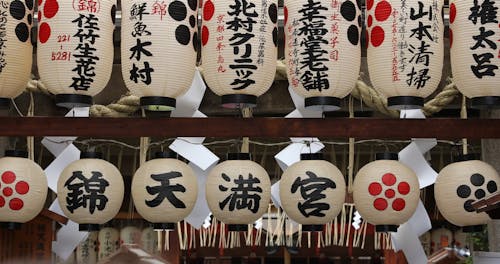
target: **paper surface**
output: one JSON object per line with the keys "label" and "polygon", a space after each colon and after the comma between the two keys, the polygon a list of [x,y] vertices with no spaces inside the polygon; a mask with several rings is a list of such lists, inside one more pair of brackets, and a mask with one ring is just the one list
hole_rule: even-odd
{"label": "paper surface", "polygon": [[193,117],[198,110],[206,90],[206,86],[198,69],[196,69],[192,83],[189,89],[185,94],[181,96],[176,99],[176,107],[171,113],[171,117]]}
{"label": "paper surface", "polygon": [[205,185],[207,176],[210,171],[217,164],[214,164],[206,169],[208,170],[203,170],[192,163],[188,164],[193,170],[197,178],[198,186],[198,194],[196,202],[194,207],[192,211],[185,219],[188,223],[197,229],[200,229],[204,223],[205,220],[211,213],[207,203],[206,198]]}
{"label": "paper surface", "polygon": [[65,261],[72,254],[74,250],[79,244],[83,240],[88,236],[88,232],[82,232],[78,231],[79,225],[69,219],[67,225],[62,226],[57,233],[56,237],[56,241],[52,241],[52,251],[58,256]]}
{"label": "paper surface", "polygon": [[[405,225],[400,226],[397,233],[392,233],[393,241],[393,245],[397,245],[398,249],[402,249],[409,264],[425,264],[428,260],[424,250],[418,237],[412,229],[410,225]],[[395,243],[394,236],[398,236]]]}
{"label": "paper surface", "polygon": [[280,181],[278,181],[272,185],[271,188],[271,199],[273,203],[276,208],[281,208],[280,191],[279,187]]}
{"label": "paper surface", "polygon": [[417,174],[419,181],[420,188],[423,188],[433,184],[436,179],[438,174],[429,164],[425,158],[417,145],[417,142],[413,142],[399,152],[399,161],[409,167]]}
{"label": "paper surface", "polygon": [[64,149],[56,158],[44,171],[47,177],[48,183],[48,187],[53,191],[57,193],[57,182],[61,173],[66,167],[66,166],[80,158],[80,150],[76,148],[72,143]]}

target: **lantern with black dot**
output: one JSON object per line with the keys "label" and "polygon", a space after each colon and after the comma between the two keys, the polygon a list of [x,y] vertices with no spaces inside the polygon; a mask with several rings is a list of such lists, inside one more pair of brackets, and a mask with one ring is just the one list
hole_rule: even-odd
{"label": "lantern with black dot", "polygon": [[124,182],[119,170],[112,164],[102,159],[102,153],[92,152],[81,152],[80,159],[68,165],[62,172],[58,180],[57,188],[59,205],[65,215],[71,220],[79,224],[79,231],[96,231],[100,229],[99,225],[103,224],[113,219],[119,211],[124,197]]}
{"label": "lantern with black dot", "polygon": [[244,1],[224,0],[205,0],[203,4],[201,41],[202,39],[202,57],[204,78],[209,88],[216,94],[221,97],[222,106],[228,108],[236,108],[255,107],[257,103],[257,97],[265,93],[271,86],[274,80],[276,69],[278,38],[277,16],[278,0],[248,0]]}
{"label": "lantern with black dot", "polygon": [[123,78],[126,86],[132,94],[140,97],[140,104],[142,108],[152,111],[172,111],[176,106],[176,98],[184,94],[189,89],[193,79],[196,64],[198,45],[197,18],[198,0],[181,0],[169,1],[147,0],[122,0],[121,54],[122,60],[121,66]]}
{"label": "lantern with black dot", "polygon": [[[360,34],[362,23],[360,7],[361,1],[350,0],[333,2],[332,3],[319,1],[315,2],[300,0],[287,0],[284,7],[285,31],[286,37],[285,52],[288,80],[292,89],[298,94],[305,98],[305,106],[309,109],[324,111],[339,110],[341,100],[352,91],[358,78],[361,61],[361,55]],[[314,10],[314,16],[308,10]]]}
{"label": "lantern with black dot", "polygon": [[101,92],[106,86],[111,76],[114,56],[113,36],[116,7],[116,0],[84,1],[39,0],[38,15],[38,23],[37,65],[41,80],[50,93],[54,94],[56,105],[69,108],[90,106],[93,102],[92,97]]}
{"label": "lantern with black dot", "polygon": [[444,57],[444,25],[442,15],[444,0],[413,0],[399,1],[377,0],[366,0],[367,59],[368,69],[373,87],[387,98],[388,107],[392,109],[417,109],[423,106],[425,98],[431,95],[438,87],[441,80]]}
{"label": "lantern with black dot", "polygon": [[19,228],[21,224],[29,221],[36,217],[43,208],[46,199],[48,186],[46,177],[44,172],[40,166],[27,158],[29,154],[25,151],[13,150],[9,150],[5,152],[5,157],[0,158],[0,187],[1,191],[0,196],[0,226],[11,229],[15,229]]}
{"label": "lantern with black dot", "polygon": [[286,169],[283,174],[280,181],[280,198],[282,207],[288,216],[297,223],[302,224],[302,231],[323,231],[323,225],[334,219],[342,209],[343,203],[345,198],[346,186],[343,176],[339,169],[329,162],[325,161],[321,153],[315,153],[313,154],[301,154],[301,160],[295,163]]}
{"label": "lantern with black dot", "polygon": [[26,88],[26,84],[30,77],[32,64],[32,55],[33,47],[31,43],[31,31],[33,20],[34,0],[3,0],[0,6],[1,19],[0,26],[0,97],[0,108],[9,108],[11,100],[20,95]]}
{"label": "lantern with black dot", "polygon": [[249,153],[228,153],[227,160],[219,164],[212,169],[207,177],[206,190],[206,197],[208,205],[213,215],[219,220],[228,225],[228,231],[247,231],[248,225],[252,224],[262,216],[267,210],[271,195],[270,179],[264,168],[257,163],[252,161]]}
{"label": "lantern with black dot", "polygon": [[196,177],[192,169],[185,163],[177,159],[177,154],[169,152],[159,152],[155,154],[155,158],[147,162],[140,167],[135,174],[132,181],[132,197],[136,208],[139,214],[146,220],[154,224],[154,229],[174,229],[177,222],[181,221],[190,214],[196,202],[198,191],[198,186]]}
{"label": "lantern with black dot", "polygon": [[477,213],[474,209],[471,204],[476,201],[484,198],[498,191],[498,184],[500,184],[500,177],[497,171],[490,165],[477,159],[475,155],[471,154],[457,157],[457,161],[448,165],[441,170],[434,185],[434,193],[437,207],[445,219],[455,225],[462,227],[464,232],[471,232],[480,231],[490,218],[485,212]]}
{"label": "lantern with black dot", "polygon": [[454,81],[458,90],[467,97],[471,99],[472,107],[479,108],[496,108],[500,107],[500,51],[498,47],[500,36],[500,31],[499,20],[500,22],[499,2],[486,0],[480,1],[468,1],[450,0],[449,15],[450,62]]}
{"label": "lantern with black dot", "polygon": [[396,232],[398,227],[409,219],[414,213],[418,205],[420,192],[418,179],[415,173],[410,168],[398,161],[398,153],[378,153],[376,156],[376,161],[371,162],[362,167],[355,177],[353,185],[353,195],[355,206],[363,218],[369,223],[375,225],[377,232]]}

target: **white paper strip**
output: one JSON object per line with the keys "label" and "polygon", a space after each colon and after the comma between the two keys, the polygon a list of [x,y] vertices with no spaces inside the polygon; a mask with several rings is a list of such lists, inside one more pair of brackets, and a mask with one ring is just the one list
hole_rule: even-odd
{"label": "white paper strip", "polygon": [[206,200],[205,191],[206,178],[210,170],[217,164],[214,164],[206,169],[208,170],[203,170],[192,163],[188,164],[193,170],[197,178],[198,186],[198,194],[196,202],[194,207],[191,213],[185,219],[188,223],[197,229],[201,228],[205,220],[211,213]]}
{"label": "white paper strip", "polygon": [[281,208],[280,191],[279,187],[280,181],[278,181],[272,185],[271,188],[271,199],[273,203],[276,208]]}
{"label": "white paper strip", "polygon": [[171,117],[193,117],[198,110],[205,92],[206,90],[206,86],[198,69],[196,69],[194,77],[190,88],[185,94],[181,96],[176,99],[176,107],[171,113]]}
{"label": "white paper strip", "polygon": [[436,179],[438,173],[432,168],[424,157],[418,146],[416,142],[409,143],[409,145],[399,152],[399,161],[411,168],[417,175],[419,179],[420,188],[424,188],[434,183]]}
{"label": "white paper strip", "polygon": [[397,244],[399,249],[402,249],[409,264],[425,264],[428,260],[424,250],[418,237],[412,229],[411,225],[404,224],[399,227],[397,233],[400,239],[394,240],[394,233],[393,236],[393,245]]}
{"label": "white paper strip", "polygon": [[81,241],[85,239],[89,232],[82,232],[78,231],[78,224],[72,221],[68,220],[67,225],[63,225],[57,233],[56,237],[56,241],[52,241],[52,251],[58,256],[62,259],[65,260],[70,256]]}
{"label": "white paper strip", "polygon": [[57,193],[57,182],[61,173],[67,165],[79,159],[80,155],[80,151],[72,144],[63,150],[49,166],[44,170],[47,177],[48,183],[48,187],[53,191]]}

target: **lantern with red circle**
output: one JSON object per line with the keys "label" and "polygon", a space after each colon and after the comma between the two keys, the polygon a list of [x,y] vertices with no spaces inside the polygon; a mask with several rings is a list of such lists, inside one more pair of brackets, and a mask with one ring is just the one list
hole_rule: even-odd
{"label": "lantern with red circle", "polygon": [[99,231],[100,225],[112,220],[119,211],[124,197],[124,184],[122,176],[119,170],[112,164],[102,159],[102,153],[92,152],[81,152],[80,159],[70,164],[62,171],[57,183],[58,201],[60,206],[64,214],[71,220],[79,224],[80,231]]}
{"label": "lantern with red circle", "polygon": [[479,0],[473,1],[464,1],[450,0],[450,29],[449,33],[450,43],[450,56],[453,78],[459,91],[466,96],[471,99],[473,107],[496,107],[500,106],[500,70],[500,28],[499,24],[500,18],[500,14],[498,11],[500,4],[498,1]]}
{"label": "lantern with red circle", "polygon": [[248,224],[252,224],[262,216],[266,212],[271,196],[271,186],[269,177],[265,169],[257,163],[250,160],[250,153],[229,153],[226,161],[219,164],[212,169],[207,177],[206,190],[206,197],[208,205],[213,215],[219,220],[228,225],[229,231],[247,231]]}
{"label": "lantern with red circle", "polygon": [[302,231],[321,231],[324,225],[335,218],[341,210],[344,202],[346,190],[346,186],[344,178],[339,169],[329,162],[325,161],[321,153],[316,153],[312,154],[301,154],[301,161],[295,163],[285,170],[280,180],[280,192],[279,192],[282,208],[291,219],[302,225]]}
{"label": "lantern with red circle", "polygon": [[277,14],[278,6],[276,0],[206,0],[203,4],[203,17],[201,38],[202,42],[202,62],[204,78],[211,90],[222,98],[222,106],[227,108],[254,107],[257,102],[257,98],[269,89],[274,79],[276,68],[278,32],[277,25]]}
{"label": "lantern with red circle", "polygon": [[438,208],[444,218],[453,224],[462,227],[464,232],[473,232],[480,231],[490,218],[485,212],[477,213],[472,206],[472,203],[491,195],[497,192],[500,181],[500,177],[497,171],[490,165],[482,161],[476,159],[475,155],[465,155],[457,158],[458,162],[451,163],[442,169],[439,174],[434,185],[434,194]]}
{"label": "lantern with red circle", "polygon": [[0,222],[2,226],[12,229],[18,228],[21,224],[29,221],[36,217],[43,208],[46,198],[48,185],[46,176],[44,172],[38,164],[28,159],[28,153],[24,151],[10,150],[5,152],[5,157],[0,158],[0,187],[1,191],[0,196]]}
{"label": "lantern with red circle", "polygon": [[38,15],[38,33],[37,61],[40,78],[51,93],[56,94],[56,105],[71,108],[77,106],[88,106],[92,104],[92,97],[103,90],[111,77],[114,53],[113,40],[113,35],[116,4],[116,0],[96,0],[90,1],[68,0],[39,0]]}
{"label": "lantern with red circle", "polygon": [[193,209],[196,202],[198,191],[198,186],[196,177],[192,169],[186,164],[176,158],[177,154],[160,152],[155,154],[155,159],[148,161],[139,168],[135,174],[132,181],[132,197],[136,208],[139,214],[146,220],[154,224],[154,229],[175,229],[175,224],[189,215]]}
{"label": "lantern with red circle", "polygon": [[10,106],[10,100],[18,96],[23,92],[30,77],[32,62],[32,52],[33,48],[31,42],[30,35],[33,22],[33,16],[34,4],[33,0],[8,0],[1,3],[0,8],[0,41],[3,45],[0,45],[0,108],[6,108]]}
{"label": "lantern with red circle", "polygon": [[343,1],[317,1],[287,0],[284,8],[285,20],[285,31],[286,37],[285,52],[288,80],[295,92],[305,98],[305,106],[309,108],[326,111],[336,110],[340,108],[340,100],[351,92],[358,77],[361,59],[360,35],[362,19],[359,5],[360,1],[349,0]]}
{"label": "lantern with red circle", "polygon": [[125,84],[132,94],[140,97],[140,103],[143,108],[154,111],[172,111],[176,105],[176,98],[184,94],[189,88],[192,82],[196,64],[198,44],[197,22],[198,0],[190,0],[160,1],[154,0],[127,0],[122,2],[121,52],[122,62],[122,73]]}
{"label": "lantern with red circle", "polygon": [[375,88],[388,98],[388,107],[396,109],[403,109],[422,108],[425,98],[433,93],[439,85],[442,73],[444,53],[444,27],[442,15],[443,0],[411,0],[403,1],[367,0],[367,59],[371,82]]}
{"label": "lantern with red circle", "polygon": [[410,168],[398,161],[398,154],[394,153],[384,153],[376,155],[377,160],[367,164],[360,169],[355,178],[353,186],[353,195],[355,206],[361,215],[367,222],[376,225],[377,232],[396,232],[399,225],[405,223],[414,213],[418,205],[420,192],[418,179],[416,175]]}

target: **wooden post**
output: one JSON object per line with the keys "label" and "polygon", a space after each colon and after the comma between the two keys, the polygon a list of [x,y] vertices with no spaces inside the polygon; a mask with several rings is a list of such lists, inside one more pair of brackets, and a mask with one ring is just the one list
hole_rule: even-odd
{"label": "wooden post", "polygon": [[[483,139],[482,142],[483,160],[491,165],[500,173],[500,140],[496,139]],[[500,220],[491,220],[488,224],[488,232],[489,250],[492,252],[500,252]],[[492,110],[486,113],[486,117],[500,119],[500,110]]]}
{"label": "wooden post", "polygon": [[291,264],[291,256],[289,252],[287,252],[289,251],[285,249],[284,251],[283,249],[284,264]]}

